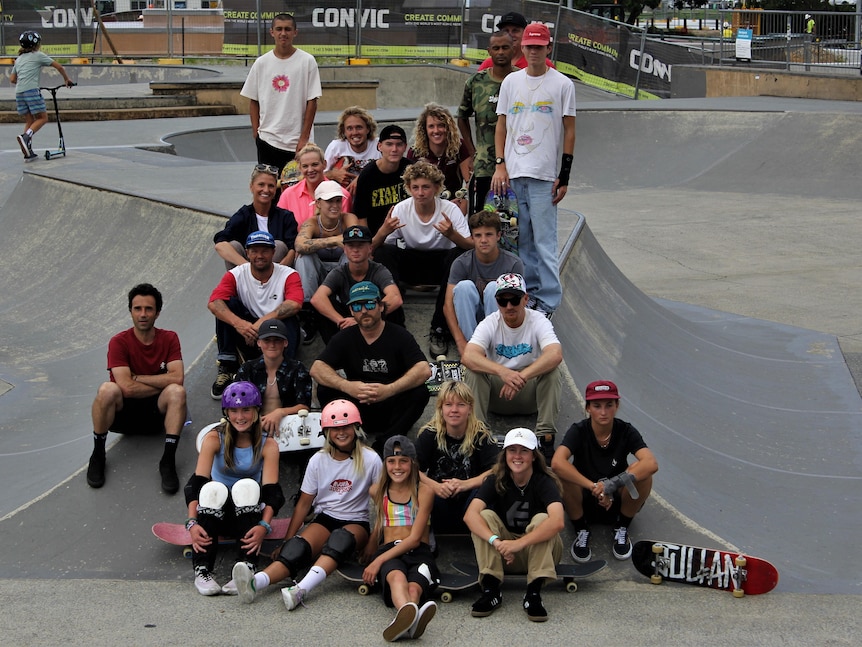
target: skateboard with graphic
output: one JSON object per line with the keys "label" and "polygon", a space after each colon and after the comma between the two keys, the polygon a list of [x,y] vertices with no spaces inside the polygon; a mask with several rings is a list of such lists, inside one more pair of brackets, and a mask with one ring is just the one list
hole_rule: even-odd
{"label": "skateboard with graphic", "polygon": [[634,544],[631,560],[634,567],[657,585],[666,580],[732,592],[734,597],[767,593],[775,588],[780,577],[774,565],[763,559],[733,552],[665,542],[639,541]]}
{"label": "skateboard with graphic", "polygon": [[[440,598],[442,602],[449,603],[454,599],[454,593],[478,586],[478,576],[465,574],[460,572],[452,573],[441,573],[438,582],[434,589],[441,592]],[[364,566],[356,563],[343,563],[338,567],[336,572],[345,580],[358,585],[357,592],[361,595],[367,595],[373,592],[379,585],[378,581],[372,586],[364,582],[363,577]]]}
{"label": "skateboard with graphic", "polygon": [[[324,445],[325,439],[321,426],[320,417],[320,412],[311,412],[302,408],[298,413],[285,416],[281,421],[279,429],[274,438],[278,444],[280,453],[319,449]],[[196,441],[196,446],[199,453],[205,435],[221,423],[212,423],[199,431]]]}
{"label": "skateboard with graphic", "polygon": [[431,377],[426,380],[426,387],[431,395],[437,395],[439,392],[443,383],[447,381],[460,381],[462,378],[462,373],[460,361],[454,360],[448,360],[445,355],[438,355],[434,361],[429,363],[432,372]]}
{"label": "skateboard with graphic", "polygon": [[[159,522],[152,526],[153,535],[166,543],[182,547],[184,557],[191,558],[193,553],[191,545],[191,535],[184,525],[179,523]],[[271,521],[272,530],[264,538],[264,542],[272,542],[284,540],[291,518],[276,518]],[[232,544],[237,542],[236,538],[219,536],[218,541],[219,545]],[[261,553],[266,553],[262,548]]]}
{"label": "skateboard with graphic", "polygon": [[298,183],[303,178],[298,161],[295,159],[287,163],[283,168],[280,181],[280,185],[283,190]]}
{"label": "skateboard with graphic", "polygon": [[514,254],[518,255],[519,221],[519,210],[516,195],[509,187],[505,193],[497,194],[492,190],[488,192],[483,206],[486,211],[495,212],[499,215],[501,224],[501,232],[500,247]]}
{"label": "skateboard with graphic", "polygon": [[[557,578],[563,581],[566,592],[573,593],[578,590],[577,580],[585,579],[605,569],[608,563],[604,560],[594,560],[581,564],[570,564],[560,563],[556,565]],[[474,564],[456,562],[451,565],[460,572],[478,579],[478,567]],[[504,580],[518,579],[526,581],[527,573],[516,573],[504,572]]]}

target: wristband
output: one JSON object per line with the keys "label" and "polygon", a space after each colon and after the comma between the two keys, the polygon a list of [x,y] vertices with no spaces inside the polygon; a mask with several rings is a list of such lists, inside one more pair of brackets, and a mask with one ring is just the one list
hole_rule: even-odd
{"label": "wristband", "polygon": [[193,526],[198,524],[198,520],[195,518],[188,518],[186,522],[185,527],[187,531],[190,531]]}
{"label": "wristband", "polygon": [[488,539],[488,543],[491,545],[493,545],[494,541],[500,538],[499,537],[499,536],[495,534]]}
{"label": "wristband", "polygon": [[267,532],[269,535],[272,531],[272,527],[270,524],[263,520],[262,520],[258,522],[258,525],[264,527]]}
{"label": "wristband", "polygon": [[573,161],[573,155],[569,154],[563,154],[562,157],[561,166],[558,178],[560,186],[568,186],[570,174]]}

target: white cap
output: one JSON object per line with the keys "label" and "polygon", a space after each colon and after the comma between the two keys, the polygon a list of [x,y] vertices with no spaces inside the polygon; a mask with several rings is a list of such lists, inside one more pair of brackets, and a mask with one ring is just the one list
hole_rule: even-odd
{"label": "white cap", "polygon": [[536,435],[532,430],[521,427],[521,428],[512,428],[506,435],[503,446],[504,449],[512,445],[520,445],[532,451],[536,448],[538,444]]}

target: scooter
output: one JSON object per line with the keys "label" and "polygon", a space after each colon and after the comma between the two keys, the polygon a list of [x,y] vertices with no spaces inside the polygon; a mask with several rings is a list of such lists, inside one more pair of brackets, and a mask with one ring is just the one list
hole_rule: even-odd
{"label": "scooter", "polygon": [[[66,148],[62,130],[61,121],[57,99],[57,90],[67,86],[64,84],[54,87],[40,87],[40,90],[47,90],[51,93],[59,135],[59,140],[58,149],[53,150],[47,149],[44,155],[46,160],[50,160],[57,157],[65,157],[66,153]],[[72,83],[72,87],[78,84]]]}

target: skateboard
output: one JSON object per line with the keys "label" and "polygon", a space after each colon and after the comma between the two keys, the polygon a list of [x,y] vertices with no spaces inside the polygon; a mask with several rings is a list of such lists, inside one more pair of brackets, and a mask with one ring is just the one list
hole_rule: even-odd
{"label": "skateboard", "polygon": [[501,232],[500,247],[517,255],[518,251],[519,226],[518,221],[519,212],[517,198],[510,187],[505,194],[496,195],[493,190],[488,192],[484,206],[484,210],[498,213],[501,223]]}
{"label": "skateboard", "polygon": [[432,372],[431,376],[426,382],[426,386],[429,392],[433,395],[438,394],[443,383],[447,381],[458,381],[462,379],[462,373],[460,361],[454,360],[447,360],[446,355],[438,355],[435,361],[429,363]]}
{"label": "skateboard", "polygon": [[[604,560],[593,560],[582,564],[572,564],[560,563],[556,565],[557,577],[562,580],[567,592],[572,593],[578,591],[578,585],[576,580],[585,579],[605,569],[608,563]],[[474,564],[456,562],[451,565],[458,571],[475,578],[479,578],[478,567]],[[526,581],[527,573],[515,573],[505,572],[504,579],[521,579]]]}
{"label": "skateboard", "polygon": [[286,164],[282,171],[280,184],[282,189],[285,189],[298,183],[303,178],[298,161],[294,159]]}
{"label": "skateboard", "polygon": [[632,563],[639,572],[651,579],[652,583],[659,584],[664,580],[689,584],[732,592],[734,597],[767,593],[776,587],[779,577],[777,569],[767,560],[732,552],[663,542],[639,541],[633,546]]}
{"label": "skateboard", "polygon": [[[434,588],[441,592],[440,598],[443,603],[450,603],[454,598],[454,593],[478,586],[477,576],[460,572],[452,573],[441,573],[438,582]],[[365,567],[355,563],[343,563],[337,569],[338,574],[348,582],[358,584],[357,591],[360,595],[368,595],[380,585],[377,581],[374,586],[370,586],[364,582],[362,575]]]}
{"label": "skateboard", "polygon": [[[324,445],[325,439],[320,422],[320,412],[310,412],[304,409],[295,414],[285,416],[282,420],[275,438],[281,453],[297,451],[319,449]],[[205,434],[216,427],[221,423],[212,423],[199,431],[196,441],[196,446],[199,453]]]}
{"label": "skateboard", "polygon": [[[183,557],[192,558],[191,535],[182,523],[159,522],[152,526],[153,535],[165,543],[183,547]],[[272,531],[264,537],[264,541],[280,541],[284,539],[290,522],[290,518],[276,518],[271,521]],[[231,544],[236,542],[236,538],[219,536],[218,541],[219,545]]]}

